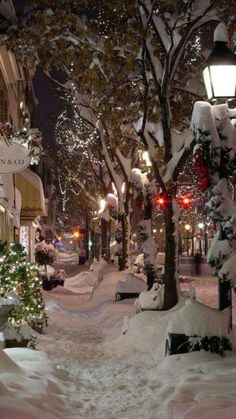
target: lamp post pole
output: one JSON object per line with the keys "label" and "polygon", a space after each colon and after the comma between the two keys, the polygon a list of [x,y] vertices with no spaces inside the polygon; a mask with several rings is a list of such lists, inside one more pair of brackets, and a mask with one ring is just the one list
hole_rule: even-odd
{"label": "lamp post pole", "polygon": [[[227,47],[228,39],[228,32],[226,26],[221,22],[217,27],[214,33],[214,39],[215,45],[204,67],[203,73],[204,81],[209,101],[216,100],[216,103],[224,103],[227,99],[236,97],[236,55]],[[223,310],[228,307],[230,308],[230,327],[232,327],[232,311],[231,288],[231,284],[229,274],[223,281],[219,275],[218,289],[219,287],[219,309]],[[218,169],[214,168],[215,174],[219,181],[226,180],[225,184],[227,185],[229,177],[233,172],[227,160],[229,158],[225,150],[225,146],[220,136],[220,144],[219,148],[220,155]],[[229,240],[225,226],[225,218],[224,221],[220,220],[220,227],[218,240]],[[222,258],[222,267],[225,262]]]}

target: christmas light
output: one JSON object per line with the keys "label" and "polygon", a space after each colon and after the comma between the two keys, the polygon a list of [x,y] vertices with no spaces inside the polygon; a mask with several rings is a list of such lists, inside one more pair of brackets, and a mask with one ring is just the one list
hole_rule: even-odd
{"label": "christmas light", "polygon": [[[8,320],[9,323],[18,327],[22,324],[26,322],[32,327],[42,327],[46,322],[46,315],[44,309],[44,305],[41,293],[41,281],[38,277],[38,265],[26,262],[26,254],[22,246],[16,242],[9,245],[0,241],[0,256],[3,261],[0,265],[0,286],[1,296],[4,297],[12,290],[18,294],[21,303],[14,309],[10,313]],[[28,315],[30,311],[32,314]]]}

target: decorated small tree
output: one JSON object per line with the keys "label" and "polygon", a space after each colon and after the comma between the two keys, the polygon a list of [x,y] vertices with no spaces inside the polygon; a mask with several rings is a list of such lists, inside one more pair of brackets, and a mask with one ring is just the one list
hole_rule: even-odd
{"label": "decorated small tree", "polygon": [[47,244],[43,239],[43,241],[39,243],[36,247],[35,254],[35,258],[36,262],[40,265],[44,265],[45,267],[45,272],[47,272],[47,265],[52,265],[54,262],[56,258],[56,251],[52,244]]}
{"label": "decorated small tree", "polygon": [[21,245],[17,243],[8,244],[5,242],[0,242],[0,296],[5,297],[10,291],[14,291],[18,294],[20,302],[18,306],[12,311],[10,313],[8,320],[9,325],[14,326],[17,330],[25,323],[36,330],[42,330],[43,325],[45,325],[47,320],[41,292],[41,281],[38,274],[38,269],[37,265],[27,261],[26,257],[26,253]]}

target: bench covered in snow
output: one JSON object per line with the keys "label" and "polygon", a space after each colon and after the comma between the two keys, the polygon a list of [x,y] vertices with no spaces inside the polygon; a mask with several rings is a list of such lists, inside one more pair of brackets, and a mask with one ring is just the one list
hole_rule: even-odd
{"label": "bench covered in snow", "polygon": [[124,279],[117,282],[116,293],[115,300],[117,301],[128,298],[137,298],[140,294],[142,292],[147,289],[147,285],[146,283],[142,278],[138,277],[132,273],[129,273],[125,274]]}

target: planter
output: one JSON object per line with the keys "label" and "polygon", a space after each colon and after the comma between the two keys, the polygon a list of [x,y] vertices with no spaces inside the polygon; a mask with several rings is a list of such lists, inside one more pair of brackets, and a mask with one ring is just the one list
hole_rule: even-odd
{"label": "planter", "polygon": [[47,290],[52,290],[53,288],[53,283],[52,279],[48,280],[50,279],[43,279],[43,285],[42,283],[43,289],[49,291]]}
{"label": "planter", "polygon": [[15,307],[16,306],[12,304],[10,305],[4,305],[0,306],[0,330],[2,330],[3,326],[4,326],[8,319],[8,316],[11,310],[12,311]]}
{"label": "planter", "polygon": [[64,286],[64,281],[65,283],[64,279],[55,279],[53,278],[49,279],[45,278],[44,280],[43,278],[43,289],[48,291],[53,289],[54,288],[58,286]]}
{"label": "planter", "polygon": [[58,279],[52,279],[53,287],[62,286],[64,286],[64,280]]}
{"label": "planter", "polygon": [[23,347],[27,347],[30,341],[29,339],[23,339],[20,341],[15,340],[17,339],[7,339],[6,338],[5,343],[6,348]]}

